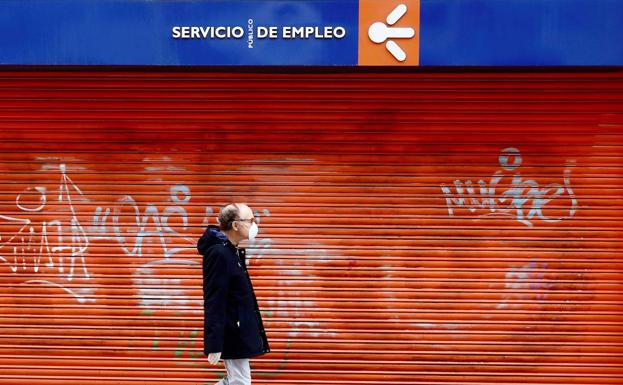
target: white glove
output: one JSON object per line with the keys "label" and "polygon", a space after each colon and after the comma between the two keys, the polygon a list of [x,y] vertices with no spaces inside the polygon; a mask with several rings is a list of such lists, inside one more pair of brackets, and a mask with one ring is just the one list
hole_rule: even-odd
{"label": "white glove", "polygon": [[216,365],[220,359],[221,355],[221,352],[216,352],[218,353],[209,353],[208,358],[209,363],[213,365]]}

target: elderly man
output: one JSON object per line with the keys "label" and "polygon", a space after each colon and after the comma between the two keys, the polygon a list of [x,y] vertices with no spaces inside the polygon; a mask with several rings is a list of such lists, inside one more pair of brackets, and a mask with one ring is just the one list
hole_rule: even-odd
{"label": "elderly man", "polygon": [[232,203],[223,208],[218,216],[219,226],[209,226],[198,242],[197,249],[203,256],[204,335],[204,352],[211,364],[216,364],[222,357],[228,375],[216,385],[251,385],[250,358],[269,352],[269,347],[256,298],[245,262],[245,249],[237,247],[242,240],[253,240],[259,230],[252,211],[247,205]]}

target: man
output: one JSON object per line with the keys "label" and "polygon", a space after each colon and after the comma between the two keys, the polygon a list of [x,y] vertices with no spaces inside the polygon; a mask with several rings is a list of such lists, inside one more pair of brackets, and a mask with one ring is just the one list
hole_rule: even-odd
{"label": "man", "polygon": [[259,230],[252,211],[247,205],[232,203],[223,208],[218,216],[219,226],[209,226],[198,242],[197,249],[203,256],[204,335],[204,354],[208,356],[208,361],[215,366],[222,357],[228,376],[215,385],[251,385],[250,359],[269,352],[269,347],[256,298],[245,263],[245,249],[237,247],[241,241],[254,239]]}

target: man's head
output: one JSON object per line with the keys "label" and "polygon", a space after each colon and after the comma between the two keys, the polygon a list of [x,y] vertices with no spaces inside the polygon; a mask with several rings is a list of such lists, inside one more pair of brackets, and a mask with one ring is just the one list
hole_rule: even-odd
{"label": "man's head", "polygon": [[258,229],[253,212],[246,204],[238,203],[232,203],[224,207],[220,212],[218,218],[220,230],[227,235],[229,239],[234,245],[238,245],[239,242],[246,239],[253,239],[257,233]]}

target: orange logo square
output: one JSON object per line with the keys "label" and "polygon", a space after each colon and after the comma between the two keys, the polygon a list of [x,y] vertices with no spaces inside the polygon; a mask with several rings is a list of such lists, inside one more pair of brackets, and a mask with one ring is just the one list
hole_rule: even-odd
{"label": "orange logo square", "polygon": [[419,65],[419,48],[420,0],[359,0],[359,46],[358,59],[359,65]]}

